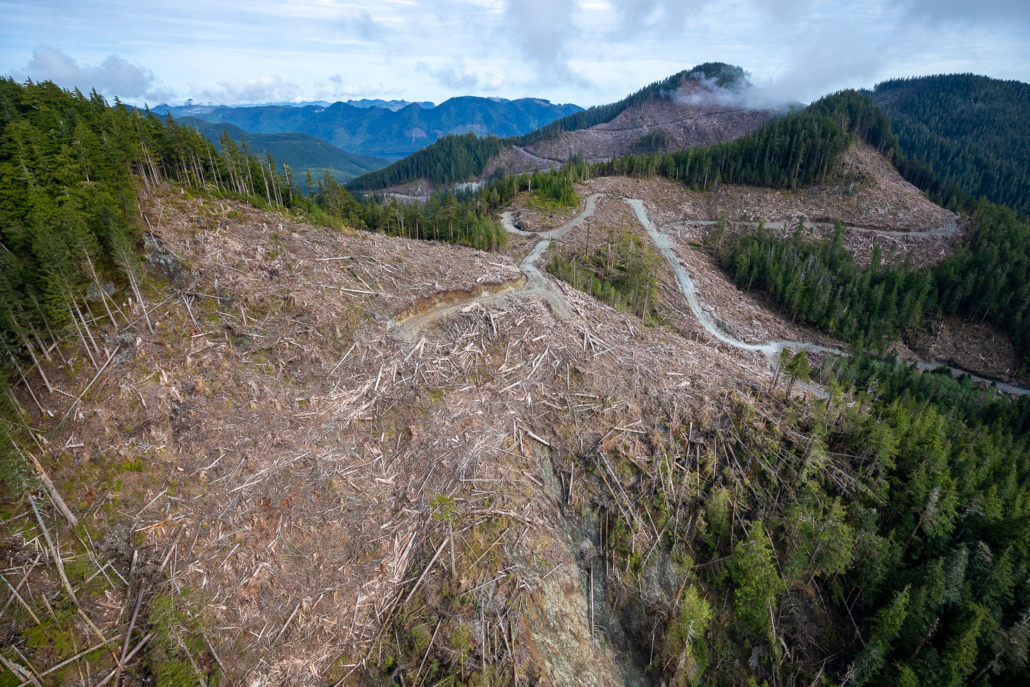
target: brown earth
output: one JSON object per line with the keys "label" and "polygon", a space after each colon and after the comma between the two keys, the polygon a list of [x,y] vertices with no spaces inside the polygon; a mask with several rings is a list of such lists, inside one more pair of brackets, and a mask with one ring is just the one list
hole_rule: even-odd
{"label": "brown earth", "polygon": [[966,322],[956,317],[949,317],[941,322],[931,331],[924,331],[910,344],[913,350],[926,360],[974,371],[987,377],[1026,385],[1030,381],[1030,377],[1019,372],[1020,367],[1018,353],[1007,335],[996,327],[988,323]]}
{"label": "brown earth", "polygon": [[481,177],[489,178],[500,169],[506,173],[515,175],[529,173],[539,170],[545,171],[555,169],[561,166],[561,162],[554,160],[546,160],[530,153],[524,149],[516,146],[506,150],[490,159]]}
{"label": "brown earth", "polygon": [[[687,445],[698,448],[695,469],[676,463],[686,479],[714,479],[731,465],[711,448],[733,408],[744,402],[766,418],[780,412],[780,401],[761,393],[771,378],[766,359],[711,340],[686,307],[664,262],[660,269],[662,307],[672,326],[650,327],[557,282],[571,313],[559,316],[540,295],[505,294],[456,309],[410,343],[397,316],[501,288],[522,277],[515,261],[536,244],[532,237],[512,237],[508,256],[352,231],[337,232],[233,202],[194,199],[169,190],[143,200],[153,271],[143,284],[152,332],[139,305],[120,293],[118,327],[91,319],[96,344],[90,356],[80,339],[65,339],[42,365],[56,390],[49,394],[36,372],[15,389],[31,446],[84,526],[80,540],[40,502],[67,561],[86,571],[76,581],[84,616],[107,638],[127,630],[128,606],[142,589],[148,627],[159,599],[182,613],[172,635],[193,632],[196,644],[157,638],[144,653],[152,662],[169,653],[205,672],[219,666],[227,685],[367,685],[380,678],[387,655],[411,678],[428,658],[455,675],[490,668],[540,685],[639,683],[644,669],[634,652],[646,644],[624,621],[627,580],[603,553],[594,507],[632,507],[621,486],[656,474],[659,418],[689,428]],[[787,193],[727,187],[702,195],[665,180],[597,179],[580,185],[580,195],[606,193],[590,223],[568,231],[560,241],[571,251],[599,245],[608,229],[641,231],[621,198],[643,198],[649,216],[673,233],[675,253],[696,280],[701,301],[740,339],[830,341],[794,326],[753,295],[741,292],[693,245],[703,228],[688,221],[715,219],[722,208],[754,217],[806,217],[930,229],[943,216],[886,176],[866,179],[844,197],[827,188]],[[57,600],[64,587],[51,557],[38,566],[40,531],[23,512],[8,522],[2,553],[34,593]],[[661,618],[683,587],[660,552],[642,578],[667,580],[646,593],[647,607],[629,611]],[[995,333],[962,329],[925,344],[934,354],[974,357],[976,348],[1002,344]],[[582,210],[544,212],[520,199],[512,206],[530,232],[555,228]],[[605,477],[599,457],[588,472],[581,461],[601,450],[641,469],[640,476]],[[641,520],[634,545],[653,551],[662,535]],[[41,668],[66,657],[48,642],[29,657]],[[404,637],[424,630],[429,647],[413,652]],[[21,632],[11,610],[0,628],[7,639]],[[611,633],[602,641],[591,623],[594,614]],[[854,166],[875,164],[859,149]]]}
{"label": "brown earth", "polygon": [[[23,385],[16,393],[42,460],[65,499],[88,525],[94,546],[61,534],[72,557],[98,561],[134,583],[131,589],[116,581],[82,602],[86,613],[106,636],[124,630],[135,589],[144,590],[144,613],[162,597],[199,622],[200,645],[178,655],[199,668],[220,665],[226,684],[281,685],[365,684],[376,674],[384,631],[395,611],[414,624],[443,622],[436,659],[458,666],[453,647],[463,646],[462,672],[489,664],[543,684],[612,684],[641,669],[623,655],[627,647],[590,638],[583,573],[590,560],[576,510],[608,494],[605,483],[571,461],[602,439],[643,464],[652,459],[642,436],[658,415],[707,429],[732,406],[734,395],[768,379],[764,361],[730,354],[666,328],[653,328],[560,285],[574,315],[558,320],[542,298],[502,298],[485,307],[475,303],[444,320],[413,346],[394,334],[393,318],[442,292],[475,291],[519,277],[512,258],[455,247],[318,228],[231,202],[202,201],[164,192],[143,205],[155,235],[149,251],[161,264],[176,266],[173,284],[153,275],[144,286],[153,333],[127,301],[118,328],[93,323],[103,372],[95,374],[81,345],[66,340],[44,368],[60,393],[48,394],[32,376],[40,411]],[[4,541],[4,556],[29,570],[39,535],[25,522]],[[40,565],[26,579],[36,593],[62,594],[54,567]],[[613,628],[621,621],[601,591],[595,609]],[[422,655],[399,655],[400,645],[387,650],[413,675]],[[45,647],[32,657],[40,666],[53,665],[60,655]],[[597,578],[601,589],[623,584],[616,568]],[[650,547],[657,534],[644,531],[636,543]],[[452,601],[464,595],[477,599],[472,607]]]}
{"label": "brown earth", "polygon": [[[834,221],[849,226],[844,240],[860,263],[868,262],[874,245],[880,245],[886,260],[902,260],[908,257],[915,265],[937,262],[948,254],[952,245],[964,234],[965,224],[952,213],[932,203],[917,189],[903,179],[886,161],[867,145],[859,144],[850,150],[838,183],[789,191],[723,184],[711,192],[694,191],[677,182],[662,178],[631,179],[624,177],[597,178],[585,185],[593,192],[610,192],[643,199],[657,225],[663,227],[694,222],[715,222],[724,212],[729,221],[762,221],[775,231],[791,234],[802,218],[812,236],[832,235]],[[936,233],[950,222],[956,223],[957,231],[943,235]],[[711,226],[702,226],[704,234]]]}

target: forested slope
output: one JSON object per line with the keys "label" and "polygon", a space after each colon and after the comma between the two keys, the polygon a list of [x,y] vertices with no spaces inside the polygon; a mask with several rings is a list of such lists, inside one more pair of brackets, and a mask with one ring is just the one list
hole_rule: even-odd
{"label": "forested slope", "polygon": [[[886,81],[877,85],[872,95],[875,102],[887,114],[906,154],[925,162],[941,182],[954,184],[975,198],[984,197],[994,202],[1004,204],[1024,213],[1030,212],[1030,119],[1026,114],[1030,109],[1030,84],[1014,81],[1005,81],[969,74],[955,74]],[[943,193],[943,184],[934,192]]]}
{"label": "forested slope", "polygon": [[239,145],[244,139],[252,149],[263,155],[267,151],[275,159],[287,164],[292,169],[300,173],[310,171],[314,177],[321,178],[324,172],[328,172],[331,178],[339,183],[345,183],[358,176],[384,167],[391,163],[387,160],[372,156],[349,153],[317,137],[297,132],[267,134],[263,133],[250,133],[233,124],[208,122],[194,117],[178,118],[179,125],[191,126],[206,137],[219,149],[222,135],[227,134]]}
{"label": "forested slope", "polygon": [[[854,344],[885,350],[895,341],[939,318],[956,314],[973,321],[990,321],[1009,333],[1025,364],[1030,364],[1030,226],[1026,217],[1004,206],[985,201],[977,201],[957,187],[948,193],[949,200],[971,216],[972,230],[951,255],[937,265],[915,269],[906,264],[882,266],[877,251],[871,265],[861,269],[837,237],[817,244],[800,236],[782,238],[765,231],[718,232],[710,237],[722,266],[744,287],[765,291],[801,321],[818,325]],[[851,91],[823,99],[808,108],[845,123],[853,132],[900,162],[900,168],[932,194],[949,186],[920,165],[918,158],[906,156],[887,120],[868,97]],[[912,173],[924,168],[925,176]]]}

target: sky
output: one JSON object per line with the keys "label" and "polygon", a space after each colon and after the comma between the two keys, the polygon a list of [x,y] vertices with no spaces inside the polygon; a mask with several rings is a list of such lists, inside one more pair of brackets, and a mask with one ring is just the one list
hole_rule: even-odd
{"label": "sky", "polygon": [[653,82],[702,62],[719,61],[744,67],[756,85],[777,98],[807,102],[840,88],[869,87],[886,78],[966,71],[1030,83],[1030,0],[349,0],[0,0],[0,75],[53,81],[66,88],[92,89],[133,104],[186,103],[242,104],[371,98],[442,101],[453,96],[536,97],[584,106],[613,102]]}

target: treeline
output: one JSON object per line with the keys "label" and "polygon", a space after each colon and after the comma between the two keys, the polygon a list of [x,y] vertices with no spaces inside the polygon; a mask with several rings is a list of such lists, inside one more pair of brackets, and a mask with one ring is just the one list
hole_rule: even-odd
{"label": "treeline", "polygon": [[617,158],[591,166],[591,175],[646,175],[657,174],[680,181],[695,189],[711,189],[722,183],[744,184],[777,188],[794,188],[820,182],[836,171],[839,156],[849,145],[851,138],[831,117],[805,111],[772,120],[753,132],[732,141],[665,154]]}
{"label": "treeline", "polygon": [[210,142],[194,130],[118,104],[112,108],[97,94],[68,93],[51,83],[21,85],[10,78],[0,79],[0,242],[0,343],[6,363],[12,361],[14,351],[26,352],[33,361],[44,355],[43,340],[66,328],[86,338],[92,309],[113,319],[113,302],[105,296],[108,280],[122,281],[136,291],[135,220],[137,192],[151,190],[165,179],[223,194],[259,200],[272,207],[289,207],[300,199],[287,166],[280,175],[271,157],[261,158],[226,136],[219,155]]}
{"label": "treeline", "polygon": [[1030,362],[1030,219],[1008,208],[982,200],[974,206],[972,228],[966,239],[957,246],[954,252],[934,269],[940,301],[945,314],[957,313],[974,322],[988,321],[1000,327],[1009,334],[1026,364]]}
{"label": "treeline", "polygon": [[867,345],[883,352],[908,329],[918,327],[930,316],[940,315],[934,276],[929,270],[914,270],[905,265],[885,268],[881,263],[879,246],[875,248],[871,263],[863,269],[858,265],[843,242],[844,227],[838,225],[832,237],[816,242],[803,237],[801,229],[785,240],[760,226],[756,231],[713,230],[705,239],[707,246],[714,251],[718,264],[733,277],[740,289],[762,291],[783,306],[794,322],[818,326],[861,348]]}
{"label": "treeline", "polygon": [[498,209],[512,201],[520,192],[529,191],[533,202],[543,207],[574,207],[581,201],[573,186],[590,171],[583,163],[570,163],[554,173],[536,171],[530,174],[499,176],[475,192],[457,193],[448,190],[433,192],[426,202],[402,202],[392,195],[367,194],[357,201],[345,188],[326,175],[316,182],[308,178],[307,187],[313,190],[309,197],[315,220],[335,226],[345,225],[394,236],[460,244],[483,250],[500,250],[506,247],[508,239],[505,230],[494,218]]}
{"label": "treeline", "polygon": [[[633,155],[591,165],[590,175],[662,176],[680,181],[697,190],[708,190],[725,183],[781,188],[795,188],[822,182],[837,172],[840,156],[856,137],[865,140],[889,157],[897,150],[898,144],[890,129],[890,123],[868,96],[852,91],[843,91],[826,97],[806,108],[772,120],[746,135],[731,141],[676,152]],[[661,142],[660,137],[644,137],[638,142],[642,148],[652,148]]]}
{"label": "treeline", "polygon": [[886,81],[876,86],[873,97],[889,118],[905,153],[923,162],[906,172],[906,177],[924,189],[930,187],[947,203],[954,196],[961,201],[961,188],[974,199],[982,197],[1011,207],[1023,213],[1030,213],[1030,125],[1025,114],[1030,108],[1030,85],[1016,81],[1003,81],[970,74],[955,74]]}
{"label": "treeline", "polygon": [[[63,336],[81,341],[88,367],[95,372],[104,366],[110,353],[92,336],[98,322],[112,323],[116,330],[145,317],[145,310],[125,306],[145,304],[144,287],[139,283],[137,198],[168,180],[209,193],[242,198],[272,207],[288,207],[302,198],[293,186],[288,167],[280,175],[273,160],[253,155],[246,145],[226,139],[221,156],[197,131],[117,103],[112,107],[96,93],[66,92],[50,82],[20,84],[9,78],[0,78],[0,357],[0,391],[25,378],[35,366],[47,390],[52,389],[41,364],[51,357],[51,342]],[[0,473],[9,489],[19,489],[23,483],[23,461],[12,452],[19,429],[0,412]],[[127,299],[113,297],[114,286],[129,294]],[[2,404],[15,407],[14,397],[4,393]]]}

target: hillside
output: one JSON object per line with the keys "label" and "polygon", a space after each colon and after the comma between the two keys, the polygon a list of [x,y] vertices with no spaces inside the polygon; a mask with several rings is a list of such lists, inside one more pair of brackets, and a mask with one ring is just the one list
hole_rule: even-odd
{"label": "hillside", "polygon": [[560,175],[500,178],[470,197],[415,203],[356,201],[330,179],[303,197],[276,171],[227,142],[220,154],[200,134],[100,99],[2,79],[0,338],[9,353],[0,400],[0,554],[9,595],[0,622],[0,684],[303,687],[407,685],[583,687],[687,685],[1022,685],[1028,682],[1030,571],[1030,390],[960,374],[905,346],[905,334],[940,321],[1013,339],[1022,355],[1030,350],[1030,224],[1007,209],[981,202],[962,223],[907,183],[880,153],[893,133],[867,97],[840,93],[727,142],[670,153],[567,166]]}
{"label": "hillside", "polygon": [[[875,102],[889,117],[905,153],[927,163],[939,179],[957,186],[974,198],[985,197],[991,201],[1008,205],[1024,213],[1030,213],[1030,122],[1025,115],[1030,109],[1030,84],[1014,81],[1003,81],[970,74],[957,74],[885,81],[877,85],[872,95]],[[913,169],[913,176],[920,175],[920,169]],[[943,186],[935,192],[945,192]]]}
{"label": "hillside", "polygon": [[[238,107],[216,107],[194,116],[208,121],[233,124],[247,131],[258,133],[300,132],[316,136],[348,152],[372,155],[402,156],[426,147],[445,135],[473,132],[480,136],[493,135],[504,137],[518,136],[535,130],[561,117],[580,110],[576,105],[555,105],[543,100],[530,98],[508,101],[474,97],[460,97],[450,99],[428,110],[415,102],[396,110],[379,107],[353,106],[338,102],[327,107],[313,106],[300,107],[278,106]],[[175,108],[170,108],[173,116],[177,116]]]}
{"label": "hillside", "polygon": [[349,153],[336,147],[317,137],[296,132],[273,134],[251,133],[231,124],[213,123],[193,117],[184,117],[177,120],[179,124],[191,126],[213,143],[216,147],[220,147],[219,140],[224,131],[238,143],[243,138],[254,151],[263,154],[267,149],[279,164],[286,163],[298,176],[309,170],[314,178],[320,178],[326,170],[333,179],[340,183],[345,183],[356,177],[387,166],[390,161],[371,156]]}
{"label": "hillside", "polygon": [[773,116],[773,112],[747,106],[750,85],[743,69],[719,63],[705,63],[650,85],[616,103],[595,107],[567,116],[528,134],[499,141],[451,140],[430,147],[381,171],[356,180],[348,186],[354,190],[374,190],[408,184],[424,178],[439,186],[504,172],[517,173],[551,169],[573,158],[595,161],[636,153],[669,152],[734,139],[757,128]]}
{"label": "hillside", "polygon": [[735,139],[757,128],[775,114],[771,111],[754,109],[747,106],[743,97],[736,101],[732,98],[722,99],[720,90],[705,82],[684,78],[669,97],[663,97],[625,109],[610,121],[586,129],[562,132],[558,137],[540,140],[526,146],[525,150],[535,156],[560,163],[576,158],[592,161],[638,153],[671,152]]}

